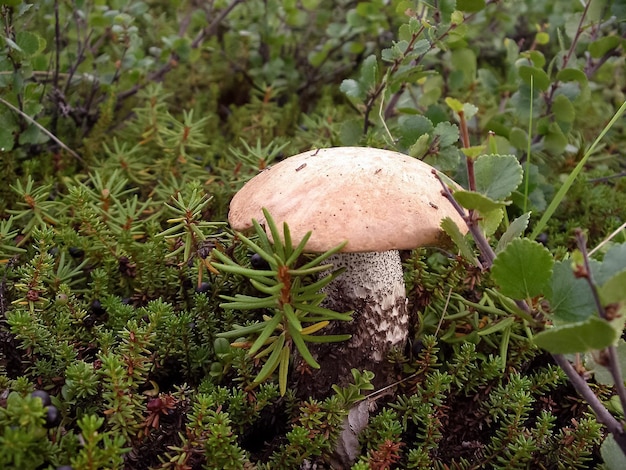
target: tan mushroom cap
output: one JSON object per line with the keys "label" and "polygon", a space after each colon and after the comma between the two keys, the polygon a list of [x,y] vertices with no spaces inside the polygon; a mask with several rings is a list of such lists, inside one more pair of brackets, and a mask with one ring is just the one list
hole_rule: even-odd
{"label": "tan mushroom cap", "polygon": [[432,167],[414,158],[392,151],[361,147],[339,147],[308,151],[281,161],[252,178],[233,198],[230,205],[229,222],[234,230],[243,231],[252,227],[252,219],[256,219],[261,225],[265,224],[262,208],[267,209],[281,231],[283,222],[288,223],[293,243],[297,244],[307,232],[313,231],[306,248],[311,252],[323,252],[347,240],[343,252],[375,252],[410,249],[422,246],[439,245],[447,239],[439,225],[444,217],[451,217],[463,232],[467,231],[465,223],[442,193],[441,184],[432,173]]}

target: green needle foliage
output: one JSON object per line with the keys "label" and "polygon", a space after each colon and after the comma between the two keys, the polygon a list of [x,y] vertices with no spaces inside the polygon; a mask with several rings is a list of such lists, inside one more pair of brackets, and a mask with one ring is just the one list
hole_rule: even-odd
{"label": "green needle foliage", "polygon": [[[370,419],[359,438],[354,469],[624,468],[623,411],[626,407],[624,330],[626,283],[624,73],[626,10],[623,1],[595,0],[359,0],[228,0],[201,2],[154,0],[0,1],[0,243],[0,469],[259,469],[327,468],[351,406],[370,405]],[[338,273],[290,241],[288,228],[269,226],[236,238],[224,227],[230,199],[248,179],[280,160],[310,149],[344,145],[389,148],[428,162],[461,183],[451,200],[464,210],[474,231],[468,237],[449,220],[443,225],[459,249],[421,249],[403,255],[410,324],[410,346],[387,357],[399,372],[382,392],[374,389],[370,372],[352,370],[350,385],[331,387],[324,401],[301,398],[288,381],[294,357],[308,369],[317,365],[309,351],[313,342],[345,339],[324,335],[328,322],[348,320],[351,315],[324,310],[322,289]],[[250,269],[250,252],[269,264],[265,269]]]}
{"label": "green needle foliage", "polygon": [[221,252],[214,250],[214,256],[223,263],[212,263],[219,270],[247,278],[255,289],[266,296],[258,297],[240,294],[221,297],[231,302],[220,304],[222,308],[244,310],[269,310],[269,314],[263,316],[263,321],[235,328],[228,332],[218,334],[219,338],[236,339],[232,346],[247,348],[249,356],[264,361],[264,365],[253,381],[253,385],[265,382],[278,367],[279,373],[279,384],[281,395],[286,393],[290,358],[295,349],[312,368],[320,367],[308,349],[306,342],[334,342],[348,340],[351,335],[314,335],[332,321],[351,321],[351,313],[337,313],[320,305],[325,296],[320,291],[340,274],[341,270],[316,278],[319,274],[332,269],[332,265],[322,263],[330,256],[341,250],[342,244],[303,263],[301,259],[310,235],[310,231],[294,248],[288,226],[284,224],[282,234],[278,229],[270,214],[264,209],[265,220],[272,237],[271,241],[264,229],[257,221],[253,220],[257,243],[238,232],[237,237],[252,251],[260,256],[268,265],[268,269],[258,270],[242,267]]}

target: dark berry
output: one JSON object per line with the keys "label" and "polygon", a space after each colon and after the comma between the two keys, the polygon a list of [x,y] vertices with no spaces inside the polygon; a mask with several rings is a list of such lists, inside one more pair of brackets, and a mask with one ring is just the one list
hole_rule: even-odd
{"label": "dark berry", "polygon": [[46,414],[44,426],[48,428],[54,427],[58,425],[60,421],[60,414],[58,410],[54,405],[51,405],[46,408]]}
{"label": "dark berry", "polygon": [[207,282],[202,282],[201,284],[196,286],[195,288],[195,292],[198,293],[207,293],[211,288],[211,284]]}
{"label": "dark berry", "polygon": [[89,329],[93,327],[94,326],[96,322],[96,318],[92,315],[88,315],[83,318],[83,322],[82,322],[84,327]]}
{"label": "dark berry", "polygon": [[83,257],[85,253],[83,249],[76,247],[70,247],[68,250],[69,254],[74,258],[81,258]]}
{"label": "dark berry", "polygon": [[64,465],[56,468],[56,470],[73,470],[73,467],[69,465]]}
{"label": "dark berry", "polygon": [[269,270],[270,268],[269,264],[268,263],[260,254],[256,253],[250,257],[251,266],[255,269],[262,270]]}
{"label": "dark berry", "polygon": [[36,398],[40,398],[42,402],[44,407],[49,405],[51,404],[51,400],[50,396],[46,391],[42,390],[36,390],[31,393],[31,396]]}
{"label": "dark berry", "polygon": [[100,301],[96,299],[92,301],[90,308],[91,312],[96,316],[101,316],[105,314],[106,312],[105,308],[102,305]]}

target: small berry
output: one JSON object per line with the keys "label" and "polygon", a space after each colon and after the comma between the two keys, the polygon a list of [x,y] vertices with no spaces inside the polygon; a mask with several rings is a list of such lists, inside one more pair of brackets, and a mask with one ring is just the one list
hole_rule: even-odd
{"label": "small berry", "polygon": [[56,470],[73,470],[73,467],[69,465],[64,465],[56,468]]}
{"label": "small berry", "polygon": [[270,268],[269,264],[268,263],[260,254],[256,253],[250,257],[250,261],[252,266],[254,269],[263,270],[269,270]]}
{"label": "small berry", "polygon": [[46,408],[46,418],[44,426],[47,428],[51,428],[57,426],[60,421],[60,414],[58,410],[54,405],[51,405]]}
{"label": "small berry", "polygon": [[58,305],[66,305],[68,302],[68,298],[67,294],[63,293],[58,293],[55,298],[55,303]]}
{"label": "small berry", "polygon": [[40,398],[42,402],[43,406],[47,406],[51,405],[51,400],[50,396],[46,391],[42,390],[36,390],[31,393],[31,397]]}
{"label": "small berry", "polygon": [[81,258],[83,257],[85,253],[83,249],[76,247],[70,247],[68,250],[69,254],[74,258]]}
{"label": "small berry", "polygon": [[208,292],[211,288],[211,284],[207,282],[202,282],[201,284],[196,286],[195,288],[195,292],[198,293],[204,293]]}
{"label": "small berry", "polygon": [[99,317],[105,314],[106,312],[105,308],[102,305],[100,301],[96,299],[92,301],[90,308],[91,312],[96,316]]}

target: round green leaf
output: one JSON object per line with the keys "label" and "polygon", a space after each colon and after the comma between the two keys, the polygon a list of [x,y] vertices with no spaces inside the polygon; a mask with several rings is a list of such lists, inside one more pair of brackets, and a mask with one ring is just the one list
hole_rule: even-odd
{"label": "round green leaf", "polygon": [[364,98],[366,93],[363,90],[357,81],[353,79],[346,79],[342,81],[340,87],[340,91],[344,93],[349,97],[353,98],[360,99]]}
{"label": "round green leaf", "polygon": [[559,95],[553,100],[552,110],[556,119],[563,122],[570,123],[574,121],[575,115],[575,110],[573,105],[567,97],[563,95]]}
{"label": "round green leaf", "polygon": [[549,290],[549,283],[552,275],[553,259],[549,251],[542,245],[526,238],[514,240],[508,244],[506,248],[497,255],[492,266],[492,277],[499,287],[501,293],[515,299],[522,299],[531,298],[544,293]]}
{"label": "round green leaf", "polygon": [[551,282],[551,292],[547,296],[550,303],[551,310],[555,320],[566,322],[577,322],[584,321],[596,312],[596,306],[591,291],[585,279],[575,277],[572,270],[570,261],[561,261],[555,263]]}
{"label": "round green leaf", "polygon": [[518,72],[523,81],[529,85],[531,85],[532,80],[533,87],[538,90],[543,91],[547,90],[550,84],[550,78],[544,70],[538,68],[525,65],[519,66]]}
{"label": "round green leaf", "polygon": [[522,181],[523,175],[523,170],[516,157],[512,155],[482,155],[475,161],[474,170],[476,185],[476,191],[494,200],[499,201],[509,197]]}
{"label": "round green leaf", "polygon": [[613,49],[619,46],[621,39],[617,36],[606,36],[594,41],[590,44],[588,48],[589,52],[593,58],[600,58]]}
{"label": "round green leaf", "polygon": [[565,82],[575,81],[579,83],[581,86],[585,86],[588,82],[586,75],[581,70],[572,68],[567,68],[558,72],[557,77],[556,75],[557,80]]}
{"label": "round green leaf", "polygon": [[589,352],[596,350],[600,350],[612,345],[619,339],[621,333],[608,322],[597,317],[593,316],[585,321],[552,328],[536,334],[533,339],[537,346],[553,354],[569,354]]}

